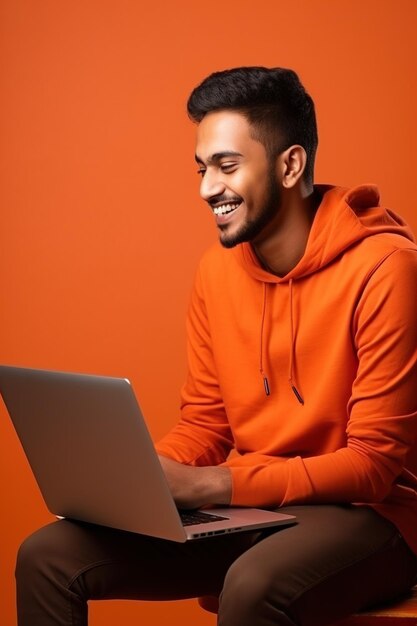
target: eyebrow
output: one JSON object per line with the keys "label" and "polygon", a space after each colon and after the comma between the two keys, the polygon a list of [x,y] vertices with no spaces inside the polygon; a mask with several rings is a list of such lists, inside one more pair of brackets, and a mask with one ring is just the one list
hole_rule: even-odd
{"label": "eyebrow", "polygon": [[[211,164],[217,162],[223,158],[230,157],[242,157],[244,156],[240,153],[235,151],[223,151],[212,154],[209,158],[208,157],[207,164]],[[195,159],[198,164],[204,164],[204,162],[196,153],[195,158]]]}

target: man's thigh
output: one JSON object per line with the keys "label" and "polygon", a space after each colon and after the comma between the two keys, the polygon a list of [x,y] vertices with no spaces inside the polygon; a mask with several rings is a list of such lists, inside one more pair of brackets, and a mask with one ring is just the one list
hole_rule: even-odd
{"label": "man's thigh", "polygon": [[280,621],[280,615],[286,615],[291,623],[307,625],[324,624],[381,601],[392,598],[408,589],[414,582],[417,571],[417,561],[394,526],[368,507],[344,506],[290,506],[279,511],[297,515],[298,524],[277,532],[263,535],[257,543],[238,558],[227,574],[221,603],[219,623],[226,625],[250,623],[250,612],[256,611],[257,625],[286,623],[285,619]]}
{"label": "man's thigh", "polygon": [[84,523],[62,520],[53,523],[37,531],[24,542],[18,556],[18,580],[21,593],[37,584],[48,585],[55,590],[59,588],[73,591],[85,600],[92,599],[169,599],[193,597],[206,594],[215,594],[220,592],[225,574],[230,565],[253,541],[250,534],[245,534],[180,543],[153,538],[137,534]]}

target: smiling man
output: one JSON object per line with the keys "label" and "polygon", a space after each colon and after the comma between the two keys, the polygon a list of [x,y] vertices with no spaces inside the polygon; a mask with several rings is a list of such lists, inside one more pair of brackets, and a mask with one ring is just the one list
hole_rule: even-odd
{"label": "smiling man", "polygon": [[188,312],[188,375],[182,390],[181,420],[156,447],[177,506],[188,509],[216,504],[265,507],[297,515],[297,524],[284,529],[213,538],[184,545],[65,520],[41,529],[22,544],[17,565],[19,626],[84,626],[87,622],[87,601],[91,598],[169,599],[202,596],[218,597],[218,623],[222,626],[324,625],[407,591],[417,580],[417,396],[417,331],[416,316],[417,248],[404,220],[380,206],[377,188],[370,185],[349,189],[313,184],[317,134],[314,105],[293,70],[249,67],[214,73],[192,92],[187,112],[197,125],[196,159],[201,180],[201,195],[212,212],[221,241],[205,254],[199,266]]}

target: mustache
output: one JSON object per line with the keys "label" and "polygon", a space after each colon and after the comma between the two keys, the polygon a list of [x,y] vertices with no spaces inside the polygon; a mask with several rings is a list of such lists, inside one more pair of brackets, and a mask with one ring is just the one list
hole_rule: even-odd
{"label": "mustache", "polygon": [[216,206],[216,205],[220,205],[230,203],[240,203],[244,200],[241,197],[237,196],[228,196],[223,194],[219,194],[221,195],[214,196],[208,200],[208,203],[212,208]]}

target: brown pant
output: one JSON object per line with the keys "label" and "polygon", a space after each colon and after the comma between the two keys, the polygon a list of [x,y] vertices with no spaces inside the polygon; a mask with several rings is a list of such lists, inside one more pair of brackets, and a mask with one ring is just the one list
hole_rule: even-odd
{"label": "brown pant", "polygon": [[393,598],[408,590],[417,580],[417,560],[394,526],[368,507],[312,505],[289,507],[280,510],[297,515],[298,524],[278,531],[225,536],[181,544],[72,521],[58,521],[37,531],[24,542],[19,552],[16,571],[19,626],[85,626],[87,622],[87,600],[92,599],[129,599],[168,600],[220,594],[219,626],[325,625],[356,611]]}

